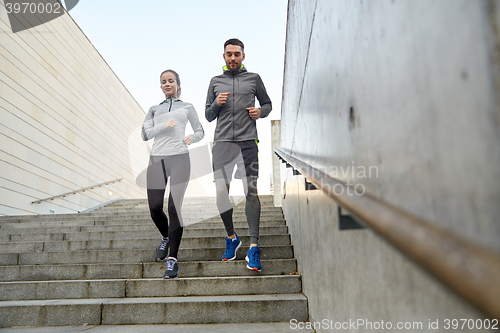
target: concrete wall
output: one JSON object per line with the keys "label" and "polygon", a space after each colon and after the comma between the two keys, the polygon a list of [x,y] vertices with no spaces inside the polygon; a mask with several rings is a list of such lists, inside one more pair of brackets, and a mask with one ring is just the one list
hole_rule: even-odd
{"label": "concrete wall", "polygon": [[[130,156],[136,154],[140,155],[140,137],[129,137],[134,129],[142,124],[144,113],[140,107],[70,16],[66,14],[45,24],[17,33],[12,32],[3,1],[0,1],[0,123],[0,215],[48,213],[52,210],[56,213],[63,213],[81,211],[112,199],[145,197],[145,191],[136,186]],[[53,196],[124,177],[121,182],[40,204],[30,204],[36,200]]]}
{"label": "concrete wall", "polygon": [[[499,1],[439,0],[406,1],[396,0],[359,1],[289,0],[281,128],[281,149],[326,172],[331,176],[360,186],[375,197],[500,253],[500,128],[498,26]],[[337,321],[364,319],[374,321],[421,321],[426,329],[429,321],[439,319],[441,331],[444,318],[479,318],[479,313],[369,230],[339,230],[334,201],[316,191],[304,191],[304,177],[294,175],[282,165],[283,205],[303,280],[304,291],[309,299],[311,320],[331,319]]]}

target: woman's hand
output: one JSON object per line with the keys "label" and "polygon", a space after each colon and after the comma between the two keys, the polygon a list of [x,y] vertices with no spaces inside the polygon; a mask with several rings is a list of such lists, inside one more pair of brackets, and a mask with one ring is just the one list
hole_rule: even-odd
{"label": "woman's hand", "polygon": [[183,140],[183,141],[186,145],[190,145],[194,142],[192,140],[189,136],[185,136]]}
{"label": "woman's hand", "polygon": [[166,123],[165,124],[165,128],[172,128],[176,126],[176,124],[175,120],[172,119],[170,120]]}

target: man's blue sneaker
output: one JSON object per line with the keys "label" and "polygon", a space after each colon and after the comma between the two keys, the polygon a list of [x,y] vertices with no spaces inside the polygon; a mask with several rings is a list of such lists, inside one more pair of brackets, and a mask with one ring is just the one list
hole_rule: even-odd
{"label": "man's blue sneaker", "polygon": [[222,257],[223,262],[224,261],[231,261],[235,259],[236,257],[236,252],[240,247],[242,243],[236,233],[235,234],[236,238],[234,240],[228,237],[226,237],[226,248],[225,252]]}
{"label": "man's blue sneaker", "polygon": [[260,272],[262,268],[260,260],[260,248],[257,246],[256,246],[249,248],[246,258],[245,258],[247,262],[248,263],[246,267],[251,270]]}

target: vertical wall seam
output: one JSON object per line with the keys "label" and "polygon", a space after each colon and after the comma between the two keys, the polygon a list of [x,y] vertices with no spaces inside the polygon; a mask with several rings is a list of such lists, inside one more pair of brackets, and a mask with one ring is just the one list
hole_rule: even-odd
{"label": "vertical wall seam", "polygon": [[492,70],[491,73],[494,90],[494,105],[492,109],[492,118],[497,141],[500,141],[500,22],[498,21],[500,17],[498,5],[495,0],[489,0],[486,6],[487,15],[489,20],[489,25],[491,37],[490,56],[490,62]]}
{"label": "vertical wall seam", "polygon": [[308,61],[310,49],[313,30],[314,29],[315,17],[317,9],[318,0],[316,0],[312,19],[310,32],[308,42],[307,51],[302,80],[300,94],[298,102],[298,108],[296,114],[296,118],[294,123],[295,125],[294,129],[294,133],[291,146],[290,149],[290,153],[292,153],[295,142],[296,134],[295,136],[295,131],[297,127],[300,107],[303,94],[305,78],[308,64]]}
{"label": "vertical wall seam", "polygon": [[[285,77],[286,71],[287,65],[286,67],[287,61],[287,51],[288,39],[289,35],[288,34],[289,30],[290,12],[290,0],[289,0],[287,6],[287,25],[285,34],[285,42],[286,42],[285,46],[284,63],[283,71],[282,92],[282,100],[280,113],[282,119],[283,117],[283,107],[284,103],[283,103],[285,96]],[[280,137],[281,135],[281,127],[280,129]]]}

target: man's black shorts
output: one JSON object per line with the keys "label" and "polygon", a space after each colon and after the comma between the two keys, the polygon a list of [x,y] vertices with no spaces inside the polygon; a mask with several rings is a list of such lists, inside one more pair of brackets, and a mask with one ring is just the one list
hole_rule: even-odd
{"label": "man's black shorts", "polygon": [[216,178],[223,176],[228,184],[231,180],[235,165],[237,166],[237,170],[235,174],[235,178],[239,179],[250,176],[258,177],[259,166],[258,161],[258,146],[256,140],[246,140],[248,141],[230,142],[223,141],[219,142],[215,142],[212,150],[213,156],[213,170]]}

